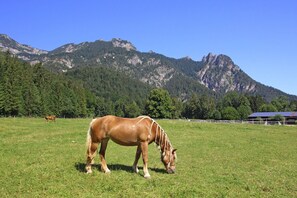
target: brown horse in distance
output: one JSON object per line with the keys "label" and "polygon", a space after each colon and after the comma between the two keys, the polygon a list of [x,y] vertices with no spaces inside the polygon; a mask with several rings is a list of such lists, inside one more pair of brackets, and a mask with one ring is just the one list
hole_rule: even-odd
{"label": "brown horse in distance", "polygon": [[140,116],[136,118],[123,118],[110,115],[98,118],[92,120],[87,134],[87,156],[86,169],[87,173],[92,173],[91,165],[96,154],[96,150],[101,142],[101,145],[99,153],[101,161],[101,170],[106,173],[110,173],[105,158],[105,153],[109,139],[113,140],[116,143],[125,146],[137,146],[137,149],[133,166],[133,170],[137,173],[139,172],[137,164],[141,154],[142,154],[143,164],[144,178],[150,178],[150,175],[148,171],[148,145],[153,142],[160,146],[161,154],[161,159],[168,173],[174,173],[175,169],[176,149],[173,148],[166,133],[156,121],[147,116]]}
{"label": "brown horse in distance", "polygon": [[45,120],[48,122],[49,121],[55,121],[56,117],[55,115],[48,115],[50,116],[45,116]]}

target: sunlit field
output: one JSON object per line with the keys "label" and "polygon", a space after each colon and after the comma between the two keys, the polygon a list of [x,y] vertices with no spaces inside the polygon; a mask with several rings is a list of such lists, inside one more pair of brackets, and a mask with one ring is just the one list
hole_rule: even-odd
{"label": "sunlit field", "polygon": [[[93,174],[89,175],[84,172],[86,149],[85,143],[88,126],[91,119],[58,119],[54,122],[46,122],[41,118],[0,118],[0,197],[171,197],[297,197],[297,126],[272,126],[241,124],[226,124],[190,122],[182,120],[157,120],[167,133],[172,144],[177,150],[178,159],[175,174],[167,174],[160,160],[159,150],[152,143],[149,148],[149,171],[152,179],[144,179],[142,169],[138,175],[132,172],[132,168],[136,147],[126,147],[120,146],[110,141],[107,150],[106,157],[111,173],[106,175],[100,171],[100,161],[97,155],[93,169]],[[138,164],[142,167],[142,159]]]}

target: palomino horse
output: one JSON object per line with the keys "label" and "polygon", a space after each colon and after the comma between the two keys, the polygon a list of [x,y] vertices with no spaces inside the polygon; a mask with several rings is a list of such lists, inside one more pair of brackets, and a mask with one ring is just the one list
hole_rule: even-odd
{"label": "palomino horse", "polygon": [[150,175],[148,171],[148,145],[154,141],[159,147],[161,151],[161,159],[168,173],[174,173],[175,169],[176,149],[173,148],[166,133],[156,121],[147,116],[140,116],[136,118],[123,118],[110,115],[94,119],[91,121],[87,136],[87,156],[86,169],[87,173],[92,173],[91,166],[99,144],[101,143],[101,147],[99,153],[101,161],[101,170],[106,173],[111,173],[107,166],[105,158],[105,153],[109,139],[113,140],[116,143],[125,146],[137,146],[137,149],[133,166],[133,170],[137,173],[139,172],[137,164],[141,154],[143,159],[143,169],[145,178],[150,178]]}
{"label": "palomino horse", "polygon": [[50,121],[55,121],[56,117],[55,115],[48,115],[50,116],[46,116],[45,119],[47,122]]}

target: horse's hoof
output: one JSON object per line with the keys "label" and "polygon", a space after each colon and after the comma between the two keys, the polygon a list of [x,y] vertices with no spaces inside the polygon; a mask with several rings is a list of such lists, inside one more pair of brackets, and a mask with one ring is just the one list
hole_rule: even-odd
{"label": "horse's hoof", "polygon": [[137,168],[133,167],[132,166],[133,170],[134,173],[139,173],[139,169],[136,167]]}
{"label": "horse's hoof", "polygon": [[144,175],[145,180],[146,179],[150,179],[152,177],[148,174],[146,175]]}
{"label": "horse's hoof", "polygon": [[110,174],[111,172],[108,168],[105,172],[105,174]]}
{"label": "horse's hoof", "polygon": [[87,174],[91,174],[92,172],[93,171],[89,170],[85,173]]}

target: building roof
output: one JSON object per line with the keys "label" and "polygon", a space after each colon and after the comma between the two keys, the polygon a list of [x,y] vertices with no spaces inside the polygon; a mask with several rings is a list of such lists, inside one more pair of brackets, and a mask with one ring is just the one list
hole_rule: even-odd
{"label": "building roof", "polygon": [[273,117],[277,115],[281,115],[285,117],[297,117],[297,112],[255,112],[248,116],[249,118],[258,117]]}

